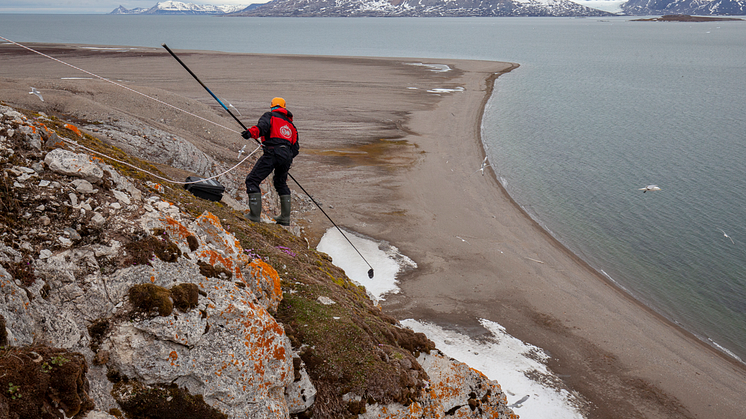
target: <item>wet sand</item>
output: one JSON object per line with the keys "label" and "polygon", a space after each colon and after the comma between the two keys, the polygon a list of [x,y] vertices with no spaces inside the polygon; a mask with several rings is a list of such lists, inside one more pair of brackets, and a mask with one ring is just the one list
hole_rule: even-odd
{"label": "wet sand", "polygon": [[[746,370],[621,292],[547,234],[512,202],[488,168],[483,177],[477,172],[484,155],[479,135],[481,116],[496,74],[513,68],[512,63],[435,59],[423,63],[449,65],[451,72],[419,65],[423,59],[285,56],[176,51],[214,93],[240,110],[245,125],[253,125],[275,95],[286,98],[300,132],[301,152],[291,172],[339,224],[372,237],[389,241],[420,266],[400,278],[402,293],[388,297],[383,309],[399,318],[425,320],[478,337],[485,332],[476,319],[483,318],[502,324],[512,335],[546,350],[552,357],[550,368],[591,403],[588,418],[746,418]],[[144,102],[142,98],[98,80],[69,80],[84,74],[13,46],[0,45],[0,101],[53,114],[59,112],[89,119],[138,118],[167,126],[217,158],[233,164],[242,140],[234,133]],[[164,50],[143,48],[114,50],[86,49],[54,45],[33,45],[44,52],[165,101],[175,100],[196,114],[229,127],[241,129]],[[318,240],[330,223],[317,211],[299,216],[311,240]],[[45,103],[29,93],[31,85],[43,92]],[[430,89],[464,90],[437,94]],[[500,383],[506,391],[511,383]]]}

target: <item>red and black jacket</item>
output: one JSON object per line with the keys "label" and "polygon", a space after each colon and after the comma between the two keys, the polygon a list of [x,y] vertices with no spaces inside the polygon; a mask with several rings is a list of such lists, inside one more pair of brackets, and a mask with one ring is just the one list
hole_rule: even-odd
{"label": "red and black jacket", "polygon": [[252,138],[259,139],[266,146],[289,146],[293,152],[293,156],[297,155],[299,150],[298,133],[296,128],[292,121],[293,117],[292,113],[286,109],[282,108],[278,108],[272,111],[264,113],[260,118],[256,125],[248,129]]}

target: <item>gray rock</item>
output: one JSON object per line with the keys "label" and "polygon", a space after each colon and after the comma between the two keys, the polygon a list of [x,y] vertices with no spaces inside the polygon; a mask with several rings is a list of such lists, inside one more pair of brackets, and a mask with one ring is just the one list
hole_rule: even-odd
{"label": "gray rock", "polygon": [[129,196],[124,192],[116,190],[111,191],[115,198],[123,204],[128,205],[132,204],[131,203]]}
{"label": "gray rock", "polygon": [[27,134],[26,137],[26,141],[29,146],[37,150],[41,150],[42,148],[42,139],[40,134],[36,133],[31,133],[33,134]]}
{"label": "gray rock", "polygon": [[306,411],[313,405],[317,391],[310,378],[305,368],[305,365],[302,361],[300,362],[301,368],[298,372],[301,378],[286,386],[285,395],[287,401],[290,414],[298,414]]}
{"label": "gray rock", "polygon": [[72,182],[72,183],[75,187],[77,191],[83,194],[90,194],[95,192],[94,188],[92,184],[86,180],[84,179],[77,179]]}
{"label": "gray rock", "polygon": [[0,111],[4,115],[8,117],[13,119],[14,122],[23,122],[26,118],[24,115],[9,107],[4,106],[0,106]]}
{"label": "gray rock", "polygon": [[8,343],[12,346],[20,346],[29,345],[34,342],[35,322],[34,318],[28,314],[28,306],[30,302],[26,293],[15,281],[9,273],[0,265],[0,314],[5,318],[8,335]]}
{"label": "gray rock", "polygon": [[48,152],[44,160],[48,168],[57,173],[82,178],[95,184],[101,184],[104,172],[98,164],[89,156],[85,154],[80,154],[59,148]]}
{"label": "gray rock", "polygon": [[111,415],[107,413],[95,410],[89,412],[85,415],[80,418],[83,419],[117,419],[116,416]]}
{"label": "gray rock", "polygon": [[63,231],[66,235],[68,235],[71,240],[76,241],[81,240],[82,237],[80,235],[76,230],[70,227],[66,227]]}
{"label": "gray rock", "polygon": [[[138,121],[121,119],[104,125],[89,126],[88,129],[98,128],[102,136],[106,136],[118,146],[131,155],[155,162],[161,163],[206,177],[216,175],[228,168],[204,152],[184,138],[142,123]],[[219,179],[226,188],[227,195],[236,195],[239,190],[243,190],[243,180],[241,176],[233,173],[229,173]]]}
{"label": "gray rock", "polygon": [[101,164],[102,169],[107,173],[116,186],[116,189],[127,192],[131,196],[127,197],[128,202],[125,203],[129,206],[129,197],[135,201],[140,201],[142,198],[142,194],[139,189],[136,188],[132,182],[125,177],[121,175],[115,170],[110,166],[105,164]]}
{"label": "gray rock", "polygon": [[318,302],[324,305],[333,305],[337,303],[332,299],[328,297],[324,296],[319,296],[317,299]]}
{"label": "gray rock", "polygon": [[100,213],[96,212],[95,212],[91,219],[91,223],[97,226],[102,226],[106,221],[105,217],[103,217]]}
{"label": "gray rock", "polygon": [[0,262],[8,263],[9,262],[14,263],[18,263],[22,260],[22,256],[20,252],[7,246],[0,242]]}

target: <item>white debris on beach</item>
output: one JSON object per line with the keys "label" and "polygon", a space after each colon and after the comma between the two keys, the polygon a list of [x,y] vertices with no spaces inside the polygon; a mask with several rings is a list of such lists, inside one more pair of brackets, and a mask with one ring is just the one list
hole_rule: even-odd
{"label": "white debris on beach", "polygon": [[404,63],[405,65],[420,66],[428,68],[432,71],[435,72],[446,72],[451,71],[451,69],[448,65],[442,64],[427,64],[419,62],[420,63]]}
{"label": "white debris on beach", "polygon": [[452,89],[444,88],[436,88],[427,90],[428,93],[446,93],[463,92],[465,89],[462,87],[457,87]]}

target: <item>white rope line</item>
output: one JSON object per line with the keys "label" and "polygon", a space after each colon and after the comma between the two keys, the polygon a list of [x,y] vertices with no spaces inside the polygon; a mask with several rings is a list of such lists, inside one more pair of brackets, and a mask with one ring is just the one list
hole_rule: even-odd
{"label": "white rope line", "polygon": [[[165,102],[147,95],[138,91],[95,74],[33,49],[1,36],[0,38],[12,44],[72,68],[99,79],[157,102],[161,104],[172,108],[204,121],[218,126],[235,133],[241,133],[238,131],[230,128]],[[160,176],[126,162],[117,159],[100,152],[96,151],[63,137],[58,138],[73,145],[116,162],[130,167],[161,180],[175,184],[187,185],[211,180],[224,175],[238,167],[263,147],[260,145],[237,164],[221,173],[207,178],[200,179],[199,181],[185,182],[176,181],[166,178]]]}
{"label": "white rope line", "polygon": [[0,38],[12,44],[62,64],[104,81],[125,89],[132,92],[157,102],[168,107],[172,108],[209,123],[220,127],[232,132],[240,134],[240,131],[230,128],[195,114],[163,101],[140,92],[121,84],[105,78],[88,71],[80,68],[48,55],[8,39],[4,37],[0,36]]}
{"label": "white rope line", "polygon": [[166,178],[160,176],[126,162],[117,159],[100,152],[93,150],[74,141],[63,137],[58,137],[62,140],[71,144],[75,147],[79,147],[85,150],[130,167],[136,170],[150,175],[158,179],[171,183],[184,185],[198,183],[217,178],[235,169],[256,153],[262,146],[258,146],[255,150],[250,153],[241,161],[232,167],[219,174],[206,178],[200,179],[199,181],[185,182],[176,181]]}

